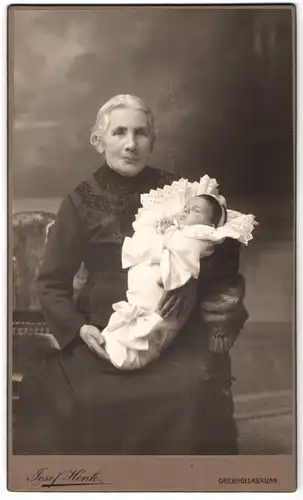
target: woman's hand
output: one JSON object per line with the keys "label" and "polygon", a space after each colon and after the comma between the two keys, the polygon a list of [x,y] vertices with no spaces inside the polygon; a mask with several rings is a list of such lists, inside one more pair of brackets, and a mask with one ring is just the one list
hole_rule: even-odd
{"label": "woman's hand", "polygon": [[197,301],[197,280],[192,278],[183,286],[177,289],[166,292],[164,292],[160,300],[156,311],[166,322],[179,328],[183,327],[187,321]]}
{"label": "woman's hand", "polygon": [[109,358],[105,350],[100,346],[104,343],[104,339],[99,329],[93,325],[83,325],[80,329],[80,336],[92,352],[93,352],[100,357],[105,359],[109,359]]}

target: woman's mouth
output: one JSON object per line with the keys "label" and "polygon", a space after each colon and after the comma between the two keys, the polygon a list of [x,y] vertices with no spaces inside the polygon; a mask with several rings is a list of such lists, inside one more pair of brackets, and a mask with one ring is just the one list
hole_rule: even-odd
{"label": "woman's mouth", "polygon": [[123,157],[123,160],[130,163],[135,163],[139,161],[139,158],[137,157]]}

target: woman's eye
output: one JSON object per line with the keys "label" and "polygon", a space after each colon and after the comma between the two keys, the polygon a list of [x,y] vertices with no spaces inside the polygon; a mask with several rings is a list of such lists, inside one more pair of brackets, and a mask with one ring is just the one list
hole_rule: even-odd
{"label": "woman's eye", "polygon": [[144,129],[140,129],[136,130],[136,135],[139,136],[148,136],[148,134],[146,130]]}
{"label": "woman's eye", "polygon": [[122,135],[124,134],[124,130],[123,128],[119,128],[113,131],[113,135]]}

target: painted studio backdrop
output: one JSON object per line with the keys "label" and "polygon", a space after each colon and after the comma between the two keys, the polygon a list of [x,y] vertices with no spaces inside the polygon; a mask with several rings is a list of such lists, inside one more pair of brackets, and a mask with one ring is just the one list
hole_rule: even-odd
{"label": "painted studio backdrop", "polygon": [[[176,172],[193,180],[207,173],[217,179],[230,207],[255,214],[259,224],[254,241],[242,251],[241,268],[247,282],[246,303],[250,318],[232,350],[236,412],[238,417],[242,453],[291,453],[292,364],[293,272],[294,261],[293,220],[294,163],[293,152],[293,94],[292,13],[282,8],[262,9],[121,7],[83,8],[17,9],[12,17],[10,40],[11,78],[10,83],[11,145],[10,170],[14,218],[21,211],[43,210],[55,214],[61,199],[80,181],[99,167],[102,159],[88,142],[98,108],[111,96],[121,93],[138,95],[148,102],[155,114],[158,137],[150,165]],[[39,256],[39,234],[23,240],[21,259],[20,241],[14,240],[16,257],[22,260],[23,270],[14,276],[14,311],[39,309],[33,285],[31,262]],[[29,362],[34,362],[42,351],[20,337],[14,344],[14,371],[17,381]]]}

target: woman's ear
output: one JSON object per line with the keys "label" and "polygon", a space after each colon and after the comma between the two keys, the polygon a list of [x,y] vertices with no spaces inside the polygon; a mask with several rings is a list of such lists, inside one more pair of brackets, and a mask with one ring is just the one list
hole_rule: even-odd
{"label": "woman's ear", "polygon": [[103,144],[102,137],[99,133],[93,132],[90,137],[90,141],[92,145],[96,148],[99,153],[103,153],[104,152],[104,148]]}
{"label": "woman's ear", "polygon": [[103,153],[104,151],[104,147],[102,137],[100,137],[102,136],[98,137],[98,141],[96,145],[96,148],[99,153]]}
{"label": "woman's ear", "polygon": [[152,135],[151,140],[150,154],[152,151],[153,151],[155,142],[155,135]]}

